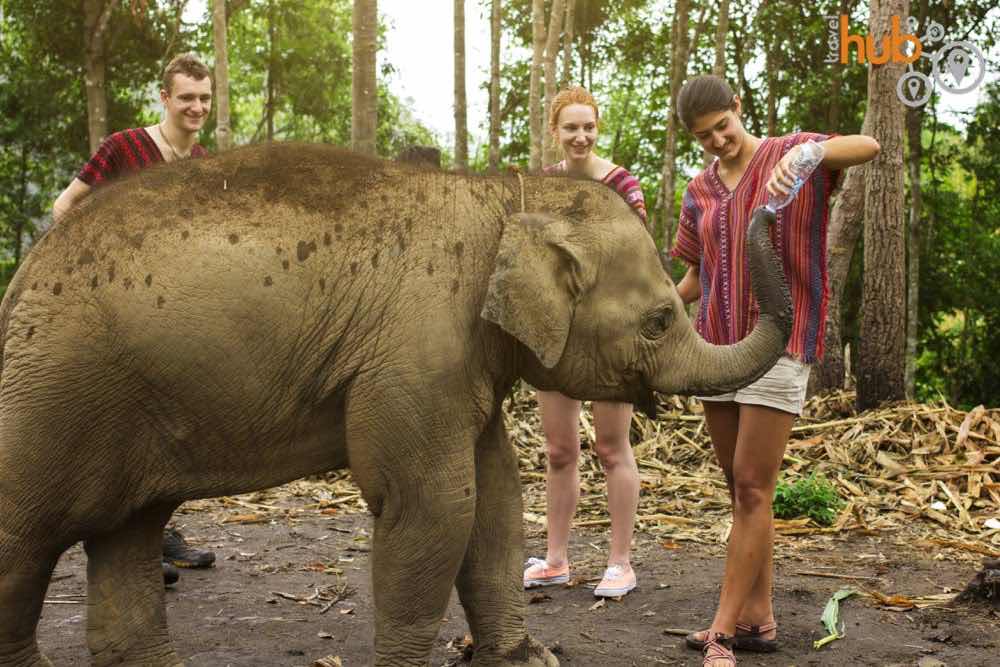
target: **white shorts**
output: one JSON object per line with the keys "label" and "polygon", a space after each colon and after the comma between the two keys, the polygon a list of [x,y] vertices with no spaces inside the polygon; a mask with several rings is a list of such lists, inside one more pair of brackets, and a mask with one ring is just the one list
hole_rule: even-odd
{"label": "white shorts", "polygon": [[800,415],[804,404],[810,371],[811,367],[788,356],[782,356],[766,374],[753,383],[736,391],[716,396],[696,397],[703,401],[732,402],[767,406],[796,415]]}

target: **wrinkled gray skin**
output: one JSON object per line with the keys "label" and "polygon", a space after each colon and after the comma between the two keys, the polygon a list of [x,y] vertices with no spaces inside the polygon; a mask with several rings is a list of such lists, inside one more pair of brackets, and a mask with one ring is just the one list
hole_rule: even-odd
{"label": "wrinkled gray skin", "polygon": [[582,399],[633,401],[649,408],[653,391],[720,392],[746,384],[762,374],[783,351],[788,329],[788,297],[764,230],[757,230],[752,255],[762,317],[750,339],[729,348],[708,346],[695,334],[639,220],[617,194],[597,182],[525,177],[526,214],[521,215],[518,179],[470,177],[366,160],[331,148],[273,145],[145,171],[128,182],[105,189],[41,240],[18,273],[0,309],[3,349],[0,395],[0,666],[48,665],[36,647],[36,626],[52,568],[63,550],[83,539],[88,557],[88,643],[95,665],[172,666],[182,664],[168,640],[159,557],[162,526],[184,500],[247,492],[348,465],[375,517],[373,584],[376,607],[375,665],[425,665],[452,587],[457,586],[476,643],[475,665],[557,665],[555,658],[525,633],[520,490],[515,456],[502,426],[501,403],[517,378]]}

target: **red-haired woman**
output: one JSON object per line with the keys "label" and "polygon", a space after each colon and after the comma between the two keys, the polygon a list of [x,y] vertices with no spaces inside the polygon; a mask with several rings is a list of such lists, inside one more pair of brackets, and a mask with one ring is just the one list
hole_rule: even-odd
{"label": "red-haired woman", "polygon": [[[578,461],[580,453],[579,424],[581,402],[556,392],[539,390],[538,397],[547,448],[547,551],[545,559],[531,558],[524,573],[525,588],[566,583],[569,579],[568,544],[571,521],[576,509],[580,491]],[[607,477],[607,491],[611,528],[610,551],[604,576],[594,592],[596,596],[618,597],[636,587],[636,576],[630,564],[630,550],[639,492],[639,478],[629,439],[632,405],[625,403],[595,401],[592,405],[595,435],[594,447]],[[647,218],[643,195],[638,181],[626,169],[598,156],[594,151],[599,129],[599,109],[592,95],[581,86],[562,90],[553,100],[550,108],[549,129],[555,142],[563,151],[566,159],[545,169],[549,173],[561,173],[600,181],[615,189],[632,207],[645,225]]]}

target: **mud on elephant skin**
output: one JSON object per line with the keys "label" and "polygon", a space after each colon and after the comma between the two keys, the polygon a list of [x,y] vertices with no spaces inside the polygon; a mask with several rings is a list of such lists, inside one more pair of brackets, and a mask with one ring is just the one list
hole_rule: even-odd
{"label": "mud on elephant skin", "polygon": [[650,392],[723,392],[762,374],[783,351],[788,328],[788,297],[764,230],[756,235],[751,259],[762,316],[751,337],[730,348],[707,346],[695,333],[640,221],[615,192],[598,183],[549,177],[506,178],[459,175],[366,159],[330,147],[274,144],[239,149],[219,156],[146,170],[124,183],[107,187],[49,232],[25,260],[0,305],[3,348],[0,381],[0,667],[44,665],[34,634],[52,568],[62,551],[82,539],[88,555],[88,643],[94,665],[181,665],[168,639],[159,561],[161,528],[177,505],[188,499],[246,492],[348,465],[374,515],[373,586],[376,610],[375,665],[425,665],[452,587],[457,587],[476,645],[476,665],[556,665],[556,659],[526,635],[522,571],[521,504],[517,462],[503,427],[500,403],[518,378],[581,398],[649,402]]}

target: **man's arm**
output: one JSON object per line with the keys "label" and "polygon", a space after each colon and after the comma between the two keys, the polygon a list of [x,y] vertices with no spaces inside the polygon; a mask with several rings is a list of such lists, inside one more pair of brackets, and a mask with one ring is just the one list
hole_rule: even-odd
{"label": "man's arm", "polygon": [[74,178],[67,188],[58,196],[53,205],[53,222],[58,223],[62,217],[80,202],[91,192],[92,188],[78,178]]}

